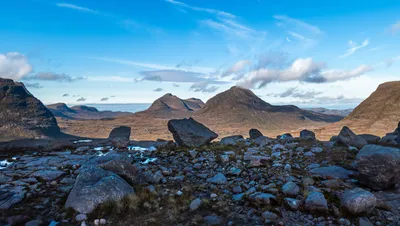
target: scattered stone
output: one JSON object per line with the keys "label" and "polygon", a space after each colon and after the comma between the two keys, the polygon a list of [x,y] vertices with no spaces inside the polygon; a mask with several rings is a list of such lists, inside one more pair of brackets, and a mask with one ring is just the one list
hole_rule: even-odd
{"label": "scattered stone", "polygon": [[79,222],[86,221],[87,219],[87,218],[86,214],[78,214],[75,218],[75,220]]}
{"label": "scattered stone", "polygon": [[373,189],[378,190],[382,190],[394,187],[397,182],[400,181],[400,149],[375,145],[367,145],[358,152],[356,159],[356,166],[359,172],[359,179],[360,183]]}
{"label": "scattered stone", "polygon": [[259,130],[255,129],[250,129],[249,131],[249,135],[250,139],[254,140],[258,138],[263,136],[263,135]]}
{"label": "scattered stone", "polygon": [[310,211],[313,212],[324,212],[328,211],[328,207],[327,202],[323,194],[319,192],[310,192],[306,199],[305,204],[305,208]]}
{"label": "scattered stone", "polygon": [[33,220],[26,223],[25,222],[25,226],[39,226],[43,223],[42,220],[38,219],[37,220]]}
{"label": "scattered stone", "polygon": [[290,182],[286,183],[286,184],[282,186],[282,192],[287,195],[290,196],[294,196],[298,195],[300,191],[300,187],[296,184],[293,182]]}
{"label": "scattered stone", "polygon": [[265,223],[267,223],[276,222],[279,218],[276,214],[268,211],[266,211],[262,213],[262,217],[265,219]]}
{"label": "scattered stone", "polygon": [[244,140],[243,136],[241,135],[233,135],[235,136],[230,136],[222,138],[220,142],[221,144],[226,145],[235,145],[239,142],[243,142]]}
{"label": "scattered stone", "polygon": [[169,131],[173,134],[174,139],[177,144],[181,146],[197,147],[208,144],[213,140],[218,137],[218,135],[206,127],[202,124],[196,121],[192,118],[187,119],[175,119],[168,121],[168,127]]}
{"label": "scattered stone", "polygon": [[313,147],[311,150],[311,152],[316,153],[320,153],[324,151],[322,148],[318,147]]}
{"label": "scattered stone", "polygon": [[223,221],[223,219],[219,216],[214,215],[211,215],[204,217],[204,221],[206,224],[207,225],[221,225]]}
{"label": "scattered stone", "polygon": [[227,183],[227,178],[221,173],[216,174],[214,177],[208,179],[207,182],[219,185],[222,185]]}
{"label": "scattered stone", "polygon": [[353,171],[347,170],[341,167],[337,166],[327,166],[329,167],[325,167],[315,168],[310,171],[313,174],[326,178],[345,179],[349,179],[352,174],[353,176],[354,172]]}
{"label": "scattered stone", "polygon": [[201,206],[201,202],[202,203],[200,198],[196,198],[196,199],[192,201],[189,207],[190,210],[192,211],[196,211]]}
{"label": "scattered stone", "polygon": [[285,202],[288,207],[293,210],[298,210],[300,207],[301,203],[302,202],[296,199],[290,198],[285,198]]}
{"label": "scattered stone", "polygon": [[376,198],[372,193],[360,188],[354,188],[356,189],[346,191],[342,196],[341,201],[341,208],[345,211],[353,215],[357,215],[367,214],[371,213],[374,209],[377,203],[377,199]]}

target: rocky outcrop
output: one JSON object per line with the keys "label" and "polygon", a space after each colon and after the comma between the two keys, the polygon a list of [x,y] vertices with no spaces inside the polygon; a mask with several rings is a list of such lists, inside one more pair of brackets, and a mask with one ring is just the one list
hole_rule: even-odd
{"label": "rocky outcrop", "polygon": [[76,180],[74,187],[69,195],[65,205],[66,208],[72,208],[78,212],[86,214],[92,212],[98,205],[107,201],[116,201],[121,199],[126,196],[134,193],[134,189],[126,182],[122,178],[115,174],[97,167],[92,167],[84,170],[79,174]]}
{"label": "rocky outcrop", "polygon": [[360,136],[358,136],[346,126],[344,126],[337,137],[336,138],[336,144],[339,145],[347,146],[351,146],[355,147],[359,149],[363,148],[364,146],[368,144],[366,140]]}
{"label": "rocky outcrop", "polygon": [[13,80],[0,78],[0,139],[9,140],[7,139],[26,138],[35,138],[56,137],[61,135],[57,122],[52,114],[42,103],[29,92],[22,83],[14,82]]}
{"label": "rocky outcrop", "polygon": [[399,183],[400,179],[400,149],[375,145],[367,145],[358,152],[356,159],[356,165],[359,172],[359,179],[360,183],[373,189],[377,190],[381,190],[388,189],[394,187],[396,183]]}
{"label": "rocky outcrop", "polygon": [[176,119],[168,121],[168,129],[173,135],[174,139],[177,144],[181,146],[194,147],[198,147],[209,143],[213,140],[218,137],[218,135],[202,124],[196,121],[192,118],[187,119]]}

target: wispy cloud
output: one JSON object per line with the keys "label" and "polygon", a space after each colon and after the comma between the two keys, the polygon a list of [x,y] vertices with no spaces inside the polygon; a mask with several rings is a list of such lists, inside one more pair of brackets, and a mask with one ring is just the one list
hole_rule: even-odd
{"label": "wispy cloud", "polygon": [[63,94],[62,98],[63,97],[69,97],[71,95],[67,94]]}
{"label": "wispy cloud", "polygon": [[[99,57],[91,57],[91,59],[99,60],[107,62],[118,63],[116,64],[126,65],[134,67],[147,69],[162,70],[175,70],[176,68],[176,64],[175,66],[171,65],[166,65],[150,63],[146,63],[128,60],[122,59],[113,58]],[[188,70],[200,73],[209,73],[215,70],[212,68],[205,67],[193,66],[188,67],[185,65],[178,67],[182,70]]]}
{"label": "wispy cloud", "polygon": [[75,10],[86,13],[97,14],[102,14],[99,11],[84,7],[79,6],[77,5],[65,3],[56,3],[56,6],[64,8],[67,8]]}
{"label": "wispy cloud", "polygon": [[185,3],[173,0],[166,0],[166,2],[170,3],[176,6],[184,8],[195,11],[204,12],[211,14],[228,18],[236,18],[236,15],[234,15],[230,13],[219,10],[208,8],[197,7],[189,5]]}
{"label": "wispy cloud", "polygon": [[339,58],[344,58],[349,56],[353,54],[360,49],[367,47],[369,44],[369,39],[366,39],[359,45],[351,40],[348,42],[349,48],[346,52],[345,54],[339,56]]}
{"label": "wispy cloud", "polygon": [[23,79],[27,81],[33,80],[44,81],[69,82],[71,82],[79,80],[83,80],[86,78],[82,77],[71,77],[71,76],[64,73],[59,74],[61,73],[47,72],[39,72],[39,73],[28,76]]}
{"label": "wispy cloud", "polygon": [[218,90],[219,87],[214,85],[212,85],[208,82],[197,82],[199,83],[194,83],[190,88],[189,90],[191,91],[198,92],[212,93]]}
{"label": "wispy cloud", "polygon": [[153,81],[174,82],[189,83],[206,81],[208,80],[204,74],[195,72],[179,70],[158,70],[154,71],[144,71],[140,72],[140,75],[143,76],[139,81]]}
{"label": "wispy cloud", "polygon": [[78,102],[82,102],[86,101],[86,98],[82,97],[76,100]]}
{"label": "wispy cloud", "polygon": [[224,77],[226,77],[235,74],[236,76],[236,78],[241,78],[243,76],[244,70],[244,69],[250,65],[251,65],[251,62],[247,60],[241,60],[237,62],[231,67],[224,72],[223,72],[221,76]]}
{"label": "wispy cloud", "polygon": [[25,87],[35,89],[40,89],[44,87],[42,86],[38,83],[24,83]]}
{"label": "wispy cloud", "polygon": [[156,92],[162,92],[164,90],[161,88],[157,88],[152,91]]}
{"label": "wispy cloud", "polygon": [[99,100],[103,102],[105,101],[108,101],[109,99],[109,97],[104,97]]}
{"label": "wispy cloud", "polygon": [[282,23],[290,25],[296,27],[300,27],[305,29],[317,35],[322,33],[321,29],[320,28],[316,26],[298,19],[292,18],[288,16],[284,15],[274,15],[274,18]]}
{"label": "wispy cloud", "polygon": [[397,21],[397,22],[391,25],[390,30],[393,34],[396,34],[399,30],[400,32],[400,21]]}

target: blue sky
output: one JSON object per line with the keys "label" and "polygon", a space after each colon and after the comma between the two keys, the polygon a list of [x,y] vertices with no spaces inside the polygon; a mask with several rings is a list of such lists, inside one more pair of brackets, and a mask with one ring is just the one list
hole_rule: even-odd
{"label": "blue sky", "polygon": [[296,104],[302,106],[317,106],[335,108],[354,107],[385,81],[400,80],[400,1],[321,1],[233,0],[229,1],[195,0],[176,1],[172,0],[118,0],[91,0],[81,1],[16,0],[3,2],[0,8],[0,76],[24,82],[30,91],[45,103],[64,102],[71,104],[100,103],[149,103],[165,93],[172,93],[182,98],[197,97],[205,101],[216,94],[234,85],[250,88],[265,101],[275,104]]}

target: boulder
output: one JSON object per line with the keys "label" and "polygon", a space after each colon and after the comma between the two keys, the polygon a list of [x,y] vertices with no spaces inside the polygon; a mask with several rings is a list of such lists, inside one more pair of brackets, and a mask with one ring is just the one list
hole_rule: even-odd
{"label": "boulder", "polygon": [[370,134],[359,134],[361,135],[357,135],[359,136],[363,138],[363,139],[367,141],[368,144],[378,144],[380,139],[382,139],[378,136],[377,136]]}
{"label": "boulder", "polygon": [[315,140],[316,138],[315,133],[311,131],[304,129],[306,130],[302,130],[300,133],[300,138],[304,139],[308,139]]}
{"label": "boulder", "polygon": [[238,143],[236,142],[244,141],[244,139],[242,135],[235,135],[231,136],[225,137],[221,139],[220,143],[224,145],[235,145]]}
{"label": "boulder", "polygon": [[131,133],[131,128],[126,126],[119,126],[121,127],[114,128],[110,133],[108,139],[112,142],[113,146],[120,148],[124,148],[128,146],[129,144],[130,137]]}
{"label": "boulder", "polygon": [[227,183],[227,179],[224,174],[220,173],[217,174],[213,177],[208,179],[207,182],[214,184],[220,185],[225,184]]}
{"label": "boulder", "polygon": [[67,199],[65,206],[67,208],[72,208],[77,212],[86,214],[90,213],[100,204],[104,203],[108,201],[117,201],[130,194],[134,194],[134,189],[125,181],[117,175],[109,171],[104,170],[98,167],[91,167],[86,169],[81,171],[81,172],[76,179],[76,182],[72,190]]}
{"label": "boulder", "polygon": [[379,146],[380,145],[367,145],[359,151],[356,157],[356,166],[359,172],[359,179],[360,183],[373,189],[377,190],[381,190],[388,189],[395,186],[400,180],[400,149],[396,148]]}
{"label": "boulder", "polygon": [[356,189],[346,191],[342,196],[341,199],[341,208],[346,212],[356,216],[371,213],[374,209],[377,203],[377,200],[375,196],[370,192],[360,188],[354,188]]}
{"label": "boulder", "polygon": [[337,137],[336,144],[342,146],[347,146],[345,147],[351,146],[355,147],[359,149],[360,149],[366,145],[367,145],[367,141],[363,138],[360,136],[358,136],[353,132],[346,126],[344,126]]}
{"label": "boulder", "polygon": [[258,138],[264,135],[258,130],[256,129],[250,129],[249,131],[249,135],[250,139],[254,139],[253,140]]}
{"label": "boulder", "polygon": [[300,187],[296,184],[293,182],[287,182],[286,184],[282,186],[282,192],[287,195],[290,196],[294,196],[298,195],[300,191]]}
{"label": "boulder", "polygon": [[132,184],[136,184],[138,179],[137,180],[138,171],[137,167],[133,165],[126,161],[122,160],[115,159],[101,164],[99,166],[104,169],[112,172],[116,174],[124,179],[129,183]]}
{"label": "boulder", "polygon": [[173,135],[175,141],[178,145],[182,146],[193,147],[197,147],[208,144],[213,140],[218,137],[218,135],[202,124],[196,121],[192,118],[187,119],[174,119],[168,121],[168,129]]}
{"label": "boulder", "polygon": [[23,83],[15,82],[13,80],[0,78],[0,138],[7,139],[32,138],[56,137],[61,135],[60,129],[54,116],[45,106],[26,89]]}
{"label": "boulder", "polygon": [[312,212],[326,212],[328,211],[328,207],[327,202],[323,194],[319,192],[310,192],[305,201],[305,208],[308,210]]}

